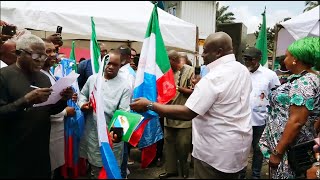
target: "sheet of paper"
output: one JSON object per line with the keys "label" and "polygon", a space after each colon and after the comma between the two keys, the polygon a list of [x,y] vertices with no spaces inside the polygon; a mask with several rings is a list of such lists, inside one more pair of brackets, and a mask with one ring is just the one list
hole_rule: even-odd
{"label": "sheet of paper", "polygon": [[48,105],[57,103],[62,97],[60,94],[61,93],[63,89],[65,89],[73,84],[77,79],[79,75],[73,71],[71,73],[66,76],[59,79],[55,84],[51,86],[51,90],[52,88],[53,90],[47,101],[42,103],[36,104],[33,106],[35,107]]}

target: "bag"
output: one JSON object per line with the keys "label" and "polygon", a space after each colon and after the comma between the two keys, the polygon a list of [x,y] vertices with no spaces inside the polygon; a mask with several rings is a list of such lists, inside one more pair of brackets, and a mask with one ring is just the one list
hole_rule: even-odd
{"label": "bag", "polygon": [[315,141],[313,140],[311,140],[309,141],[294,145],[295,146],[289,146],[288,151],[288,160],[290,168],[295,172],[296,176],[307,173],[306,172],[308,168],[309,169],[316,160],[314,156],[313,146],[315,145]]}

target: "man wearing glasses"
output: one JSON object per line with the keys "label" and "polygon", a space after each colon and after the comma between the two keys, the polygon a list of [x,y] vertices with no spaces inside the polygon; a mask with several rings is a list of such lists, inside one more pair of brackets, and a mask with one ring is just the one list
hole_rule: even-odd
{"label": "man wearing glasses", "polygon": [[[280,85],[280,82],[275,72],[272,71],[260,65],[262,54],[260,50],[253,47],[250,47],[244,51],[243,55],[243,59],[246,66],[250,72],[252,83],[252,90],[250,96],[251,112],[252,110],[251,122],[253,130],[253,136],[252,145],[253,149],[252,164],[252,179],[260,179],[261,170],[262,166],[263,158],[262,154],[258,145],[259,140],[264,130],[268,114],[267,113],[267,106],[269,102],[267,98],[270,91],[273,88]],[[245,178],[246,172],[246,166],[241,172],[240,178],[242,179]]]}
{"label": "man wearing glasses", "polygon": [[16,45],[17,62],[10,66],[0,69],[0,141],[4,145],[0,150],[0,178],[16,178],[20,177],[45,178],[50,178],[50,162],[49,149],[50,127],[50,115],[59,113],[66,107],[68,99],[72,98],[72,88],[65,89],[60,93],[61,99],[56,104],[38,107],[32,106],[46,101],[52,92],[51,85],[49,78],[40,71],[47,57],[45,50],[44,42],[38,36],[27,34],[19,38]]}

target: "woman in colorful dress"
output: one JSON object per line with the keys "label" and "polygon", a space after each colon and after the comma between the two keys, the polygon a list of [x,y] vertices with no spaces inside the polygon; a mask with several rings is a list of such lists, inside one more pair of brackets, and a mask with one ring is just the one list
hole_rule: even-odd
{"label": "woman in colorful dress", "polygon": [[287,150],[289,146],[312,140],[316,137],[316,132],[314,128],[314,124],[320,112],[320,77],[318,73],[311,68],[315,68],[320,69],[320,37],[307,37],[294,42],[288,48],[286,52],[286,57],[284,61],[286,68],[293,73],[288,79],[288,81],[272,91],[269,95],[270,102],[269,113],[269,120],[267,121],[265,130],[260,140],[260,147],[265,157],[269,159],[269,165],[271,169],[270,174],[270,178],[281,179],[289,179],[296,178],[296,175],[293,171],[288,162]]}

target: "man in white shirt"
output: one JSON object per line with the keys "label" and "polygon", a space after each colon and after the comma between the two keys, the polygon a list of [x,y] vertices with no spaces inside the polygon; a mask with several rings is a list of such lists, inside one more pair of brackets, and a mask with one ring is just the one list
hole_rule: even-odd
{"label": "man in white shirt", "polygon": [[[136,73],[130,64],[132,60],[131,57],[131,48],[130,48],[127,46],[120,46],[118,49],[121,55],[120,57],[121,59],[121,67],[119,70],[118,75],[124,78],[127,82],[130,88],[130,99],[131,99],[133,92],[136,74]],[[130,156],[130,152],[131,146],[129,143],[125,142],[124,143],[124,148],[123,159],[121,167],[121,172],[122,178],[126,178],[128,174],[129,171],[127,169],[128,160]],[[132,159],[131,162],[132,164]]]}
{"label": "man in white shirt", "polygon": [[[51,124],[49,149],[50,153],[50,160],[51,164],[52,178],[57,179],[62,178],[61,172],[61,168],[65,163],[65,144],[64,117],[68,116],[70,117],[75,115],[75,108],[67,106],[64,110],[57,114],[51,115],[50,118]],[[47,58],[41,70],[40,71],[46,75],[50,79],[51,85],[55,84],[57,80],[49,69],[55,64],[56,60],[56,49],[54,45],[51,41],[47,39],[43,39],[45,46],[45,50],[48,57]]]}
{"label": "man in white shirt", "polygon": [[[243,55],[243,59],[245,64],[250,72],[252,83],[252,87],[253,89],[250,95],[250,102],[252,113],[251,120],[253,131],[253,138],[252,145],[253,149],[252,166],[252,179],[260,179],[261,170],[263,161],[263,157],[258,144],[260,138],[264,130],[268,114],[267,113],[267,105],[269,104],[268,95],[271,89],[281,84],[275,72],[264,67],[259,64],[262,54],[260,50],[254,47],[250,47],[244,51]],[[245,178],[246,173],[246,169],[245,167],[241,173],[240,178]]]}
{"label": "man in white shirt", "polygon": [[17,58],[15,51],[16,51],[16,42],[12,40],[9,39],[1,46],[0,51],[0,68],[2,68],[12,64],[16,62]]}
{"label": "man in white shirt", "polygon": [[185,105],[162,105],[158,103],[150,101],[144,98],[138,98],[130,105],[132,110],[140,112],[148,110],[153,110],[161,116],[183,120],[188,120],[192,119],[192,136],[194,164],[194,174],[195,178],[208,179],[238,179],[240,171],[246,166],[252,140],[251,112],[250,108],[249,99],[250,93],[252,89],[251,84],[250,74],[246,67],[237,62],[233,53],[232,40],[230,36],[223,32],[218,32],[211,35],[205,40],[202,57],[209,70],[208,74],[202,78],[196,85],[193,92],[187,101]]}

